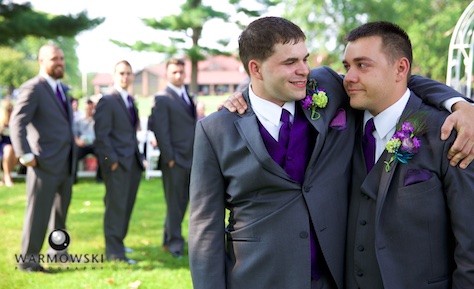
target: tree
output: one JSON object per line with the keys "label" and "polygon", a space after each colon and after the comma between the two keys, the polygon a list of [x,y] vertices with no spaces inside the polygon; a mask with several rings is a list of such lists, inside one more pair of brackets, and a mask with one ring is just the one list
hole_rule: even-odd
{"label": "tree", "polygon": [[284,16],[301,26],[306,33],[313,53],[328,53],[329,58],[321,64],[329,65],[338,70],[342,70],[341,60],[345,44],[343,38],[350,30],[365,22],[382,20],[392,22],[397,24],[407,31],[412,41],[414,59],[413,72],[418,73],[441,81],[445,80],[449,43],[453,28],[463,11],[469,4],[471,0],[415,0],[411,1],[397,0],[380,0],[376,1],[368,0],[283,0],[285,6],[293,8]]}
{"label": "tree", "polygon": [[[205,59],[206,55],[229,55],[232,53],[226,49],[230,39],[223,39],[219,41],[219,48],[201,46],[199,43],[204,24],[211,19],[219,19],[230,24],[231,15],[225,12],[217,11],[210,6],[203,5],[201,0],[187,0],[181,7],[181,14],[166,16],[159,20],[152,18],[148,18],[142,19],[145,25],[154,29],[172,32],[173,36],[169,37],[170,43],[166,44],[155,42],[148,43],[143,41],[138,41],[133,44],[129,44],[115,40],[110,40],[114,43],[120,46],[129,48],[140,51],[150,51],[162,53],[169,55],[175,55],[181,52],[191,61],[192,70],[191,75],[191,85],[190,89],[193,93],[197,93],[198,83],[197,85],[198,62]],[[281,0],[255,0],[255,3],[260,5],[261,9],[250,10],[239,6],[240,1],[236,0],[229,0],[229,4],[233,7],[235,12],[244,14],[251,17],[256,17],[260,15],[269,7],[279,4]],[[241,25],[240,21],[235,21],[235,25]],[[191,40],[190,46],[186,40]]]}
{"label": "tree", "polygon": [[0,75],[0,84],[10,87],[16,87],[20,86],[23,82],[37,74],[37,65],[35,61],[31,60],[25,60],[25,54],[7,47],[0,47],[0,66],[2,69]]}
{"label": "tree", "polygon": [[91,29],[102,23],[105,20],[102,18],[88,19],[86,10],[76,15],[52,15],[42,12],[33,10],[29,2],[22,4],[16,4],[9,1],[0,0],[0,45],[10,45],[20,41],[27,36],[43,37],[49,39],[53,39],[59,36],[68,37],[73,37],[82,31]]}
{"label": "tree", "polygon": [[[52,42],[61,47],[65,54],[66,64],[66,79],[69,85],[79,88],[81,84],[81,78],[78,67],[78,59],[75,51],[77,46],[77,42],[74,37],[81,31],[92,29],[103,22],[105,18],[99,18],[89,19],[85,11],[75,15],[52,15],[42,12],[33,10],[30,3],[20,4],[16,4],[9,1],[0,0],[0,47],[11,47],[11,49],[4,48],[6,52],[13,57],[17,61],[12,61],[4,56],[0,61],[3,75],[0,78],[0,84],[14,85],[15,88],[24,81],[32,76],[30,72],[32,62],[36,74],[38,70],[37,65],[37,54],[40,47],[44,44]],[[17,58],[21,56],[22,54],[24,58]],[[9,74],[4,73],[9,70]],[[13,50],[18,51],[15,54]],[[26,61],[24,64],[22,60]]]}

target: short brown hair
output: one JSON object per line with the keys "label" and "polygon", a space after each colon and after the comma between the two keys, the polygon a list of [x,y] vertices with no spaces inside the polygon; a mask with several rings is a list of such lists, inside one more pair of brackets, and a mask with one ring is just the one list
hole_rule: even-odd
{"label": "short brown hair", "polygon": [[248,74],[250,75],[248,64],[252,59],[260,60],[261,61],[265,60],[274,53],[274,46],[277,44],[295,44],[301,41],[305,41],[306,37],[302,30],[297,25],[286,19],[279,17],[263,17],[251,22],[241,34],[239,37],[239,56]]}

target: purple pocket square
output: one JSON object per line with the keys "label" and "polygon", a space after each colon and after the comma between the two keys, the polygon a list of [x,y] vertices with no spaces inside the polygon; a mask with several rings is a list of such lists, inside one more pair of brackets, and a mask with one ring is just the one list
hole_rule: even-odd
{"label": "purple pocket square", "polygon": [[339,108],[336,114],[336,115],[331,122],[329,126],[334,129],[338,130],[342,130],[346,129],[346,113],[344,109],[340,108]]}
{"label": "purple pocket square", "polygon": [[407,186],[426,181],[430,179],[431,179],[432,175],[430,171],[422,169],[408,169],[406,173],[404,181],[404,186]]}

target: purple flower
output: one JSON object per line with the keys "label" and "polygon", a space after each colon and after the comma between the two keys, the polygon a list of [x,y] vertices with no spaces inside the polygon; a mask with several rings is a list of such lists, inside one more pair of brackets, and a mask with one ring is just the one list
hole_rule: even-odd
{"label": "purple flower", "polygon": [[306,109],[310,108],[312,104],[312,96],[308,95],[302,100],[302,102],[303,108]]}
{"label": "purple flower", "polygon": [[408,132],[411,133],[415,130],[414,129],[410,122],[404,122],[402,125],[402,131]]}

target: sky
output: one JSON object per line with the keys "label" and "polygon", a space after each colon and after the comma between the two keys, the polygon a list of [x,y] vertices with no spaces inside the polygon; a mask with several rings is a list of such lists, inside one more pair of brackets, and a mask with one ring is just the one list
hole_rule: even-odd
{"label": "sky", "polygon": [[[139,40],[146,42],[152,42],[167,41],[168,35],[150,28],[143,24],[140,18],[160,18],[167,15],[176,14],[180,12],[179,6],[183,4],[185,0],[151,0],[38,0],[13,0],[17,3],[31,2],[33,9],[53,14],[70,14],[75,15],[86,10],[89,18],[105,17],[105,21],[94,29],[82,32],[75,38],[78,42],[77,53],[79,60],[79,68],[82,73],[97,72],[112,72],[113,66],[119,61],[124,59],[129,61],[136,72],[149,65],[156,64],[162,62],[164,56],[158,53],[133,51],[127,48],[123,48],[111,43],[110,39],[116,40],[131,44]],[[221,38],[230,38],[230,47],[237,50],[237,41],[240,30],[234,25],[212,20],[205,24],[199,44],[211,45]],[[228,2],[221,0],[203,0],[203,4],[212,6],[216,10],[224,12],[229,11]],[[252,0],[243,0],[251,5]]]}

